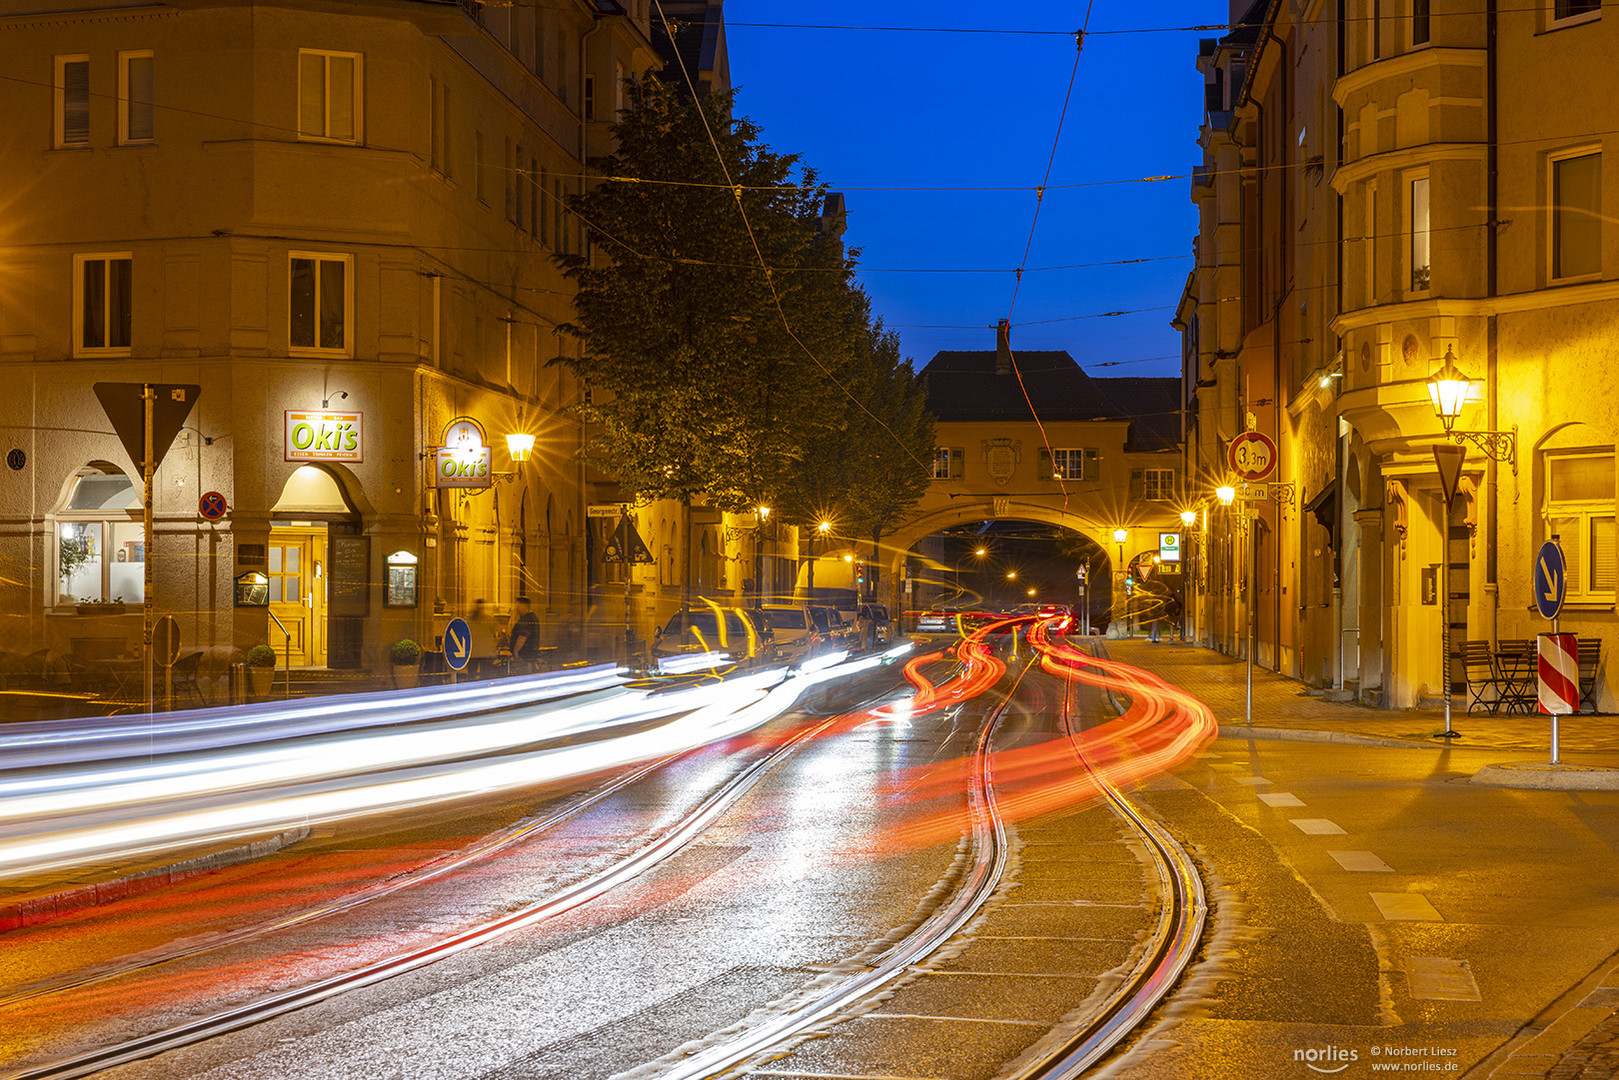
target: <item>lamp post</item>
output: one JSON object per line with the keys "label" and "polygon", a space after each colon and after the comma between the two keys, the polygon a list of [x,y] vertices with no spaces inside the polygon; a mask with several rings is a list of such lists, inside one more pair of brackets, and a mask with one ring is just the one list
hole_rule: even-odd
{"label": "lamp post", "polygon": [[817,555],[816,544],[817,539],[824,541],[832,529],[831,521],[822,520],[817,525],[810,538],[810,555],[807,578],[807,588],[806,601],[812,604],[815,602],[814,586]]}
{"label": "lamp post", "polygon": [[[1235,498],[1235,488],[1230,485],[1223,485],[1215,490],[1216,497],[1225,512],[1227,542],[1224,560],[1217,560],[1223,568],[1222,583],[1227,603],[1221,604],[1222,609],[1227,609],[1225,616],[1220,620],[1222,633],[1216,635],[1216,641],[1233,638],[1232,627],[1235,616],[1235,591],[1231,582],[1231,569],[1233,542],[1233,528],[1230,508]],[[1229,651],[1234,653],[1234,642],[1231,642]]]}
{"label": "lamp post", "polygon": [[961,580],[961,567],[963,562],[969,555],[980,560],[988,554],[987,547],[980,546],[971,552],[959,556],[955,564],[956,578],[956,594],[958,598],[964,595]]}
{"label": "lamp post", "polygon": [[1442,365],[1426,382],[1431,403],[1449,439],[1458,444],[1470,442],[1481,450],[1491,461],[1508,463],[1516,476],[1517,425],[1509,431],[1487,430],[1454,430],[1454,426],[1467,402],[1473,399],[1473,391],[1479,380],[1471,379],[1456,366],[1452,348],[1448,345]]}
{"label": "lamp post", "polygon": [[755,536],[755,571],[756,605],[762,608],[765,602],[764,567],[765,559],[763,550],[764,534],[772,508],[762,504],[757,507],[757,524]]}
{"label": "lamp post", "polygon": [[1197,519],[1196,510],[1187,509],[1179,514],[1183,526],[1182,553],[1182,614],[1181,639],[1184,644],[1188,638],[1190,601],[1195,600],[1198,589],[1195,575],[1198,569],[1192,565],[1194,546],[1190,542],[1193,527]]}
{"label": "lamp post", "polygon": [[1112,536],[1119,549],[1118,561],[1115,568],[1114,583],[1115,610],[1121,617],[1121,623],[1125,629],[1125,636],[1129,636],[1127,603],[1120,603],[1120,598],[1125,595],[1124,577],[1125,573],[1124,560],[1124,545],[1128,538],[1128,530],[1121,527],[1114,530]]}

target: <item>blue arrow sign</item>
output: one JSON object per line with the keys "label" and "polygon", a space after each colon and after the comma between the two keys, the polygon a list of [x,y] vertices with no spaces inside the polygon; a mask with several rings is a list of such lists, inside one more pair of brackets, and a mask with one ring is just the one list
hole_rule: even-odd
{"label": "blue arrow sign", "polygon": [[458,617],[450,621],[446,627],[444,635],[444,651],[447,663],[453,670],[458,671],[465,669],[470,659],[471,638],[470,629],[466,621]]}
{"label": "blue arrow sign", "polygon": [[1558,616],[1566,594],[1566,563],[1563,551],[1557,541],[1549,540],[1542,544],[1537,554],[1533,570],[1535,603],[1542,617],[1548,619],[1554,619]]}

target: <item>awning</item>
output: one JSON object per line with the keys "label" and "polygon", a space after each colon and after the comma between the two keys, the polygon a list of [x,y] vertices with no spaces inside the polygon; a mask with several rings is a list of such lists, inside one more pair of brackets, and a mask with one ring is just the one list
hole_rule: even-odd
{"label": "awning", "polygon": [[1339,481],[1335,478],[1305,504],[1305,510],[1314,516],[1323,528],[1336,537],[1338,520],[1338,501]]}

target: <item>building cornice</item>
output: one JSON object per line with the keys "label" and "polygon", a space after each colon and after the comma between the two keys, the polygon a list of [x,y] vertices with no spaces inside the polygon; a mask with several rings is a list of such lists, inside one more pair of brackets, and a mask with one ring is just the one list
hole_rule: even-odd
{"label": "building cornice", "polygon": [[1379,153],[1340,164],[1333,172],[1330,183],[1336,193],[1342,195],[1350,185],[1367,179],[1376,174],[1426,166],[1435,162],[1452,161],[1485,161],[1488,144],[1481,142],[1452,142],[1448,143],[1426,143]]}
{"label": "building cornice", "polygon": [[1401,321],[1448,316],[1462,318],[1510,314],[1619,300],[1619,279],[1551,287],[1485,298],[1433,298],[1395,304],[1385,304],[1342,313],[1331,322],[1333,334],[1340,335],[1377,325]]}
{"label": "building cornice", "polygon": [[1335,102],[1341,109],[1350,95],[1369,88],[1377,82],[1408,78],[1427,68],[1442,66],[1475,67],[1481,71],[1486,67],[1487,50],[1450,47],[1430,47],[1415,50],[1377,61],[1340,76],[1334,84],[1332,94]]}
{"label": "building cornice", "polygon": [[0,30],[28,29],[67,23],[101,23],[177,17],[181,12],[167,4],[139,4],[125,7],[78,8],[53,11],[38,11],[25,14],[0,17]]}

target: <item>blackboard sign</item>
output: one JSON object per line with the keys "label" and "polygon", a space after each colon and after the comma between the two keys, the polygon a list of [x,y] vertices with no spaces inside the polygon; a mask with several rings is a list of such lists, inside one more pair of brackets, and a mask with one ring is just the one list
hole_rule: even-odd
{"label": "blackboard sign", "polygon": [[366,617],[370,610],[369,539],[364,537],[333,535],[330,539],[331,549],[330,614],[339,617]]}

